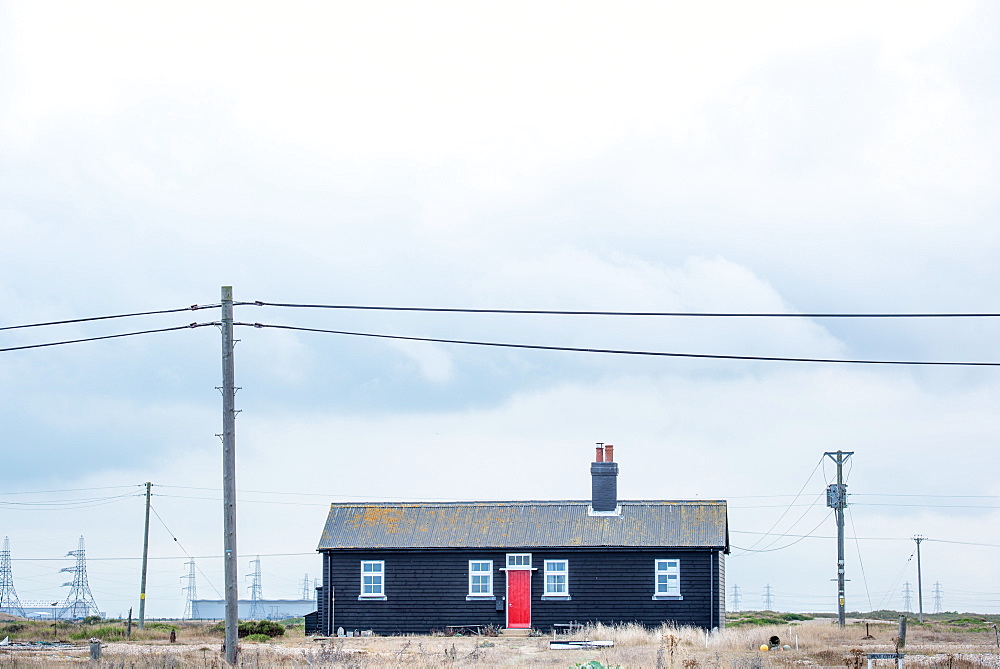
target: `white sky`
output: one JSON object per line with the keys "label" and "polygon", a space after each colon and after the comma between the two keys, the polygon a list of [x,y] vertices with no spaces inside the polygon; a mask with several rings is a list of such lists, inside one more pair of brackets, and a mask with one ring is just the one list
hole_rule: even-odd
{"label": "white sky", "polygon": [[[4,2],[0,11],[0,326],[213,303],[227,283],[240,300],[304,303],[547,309],[829,312],[998,312],[998,147],[1000,16],[991,2],[838,3],[151,3]],[[933,610],[933,583],[940,582],[945,610],[1000,612],[1000,583],[993,575],[1000,539],[994,448],[1000,435],[998,371],[674,360],[401,343],[286,331],[241,329],[237,356],[241,574],[262,554],[266,598],[294,598],[321,567],[314,551],[329,501],[363,499],[586,499],[593,442],[616,443],[623,499],[728,498],[733,544],[767,552],[733,551],[726,574],[747,608],[760,608],[767,583],[782,610],[835,611],[836,529],[820,496],[834,472],[823,451],[851,450],[847,608],[900,608],[904,581],[916,584],[912,534],[923,533],[925,610]],[[138,607],[143,481],[155,483],[148,614],[180,616],[185,557],[221,553],[219,340],[213,327],[118,340],[0,354],[0,423],[5,427],[0,526],[11,541],[21,600],[64,597],[63,555],[86,536],[93,595],[110,616]],[[241,321],[446,338],[714,354],[993,361],[1000,328],[990,320],[906,321],[768,320],[740,321],[369,313],[241,307]],[[0,332],[1,347],[217,320],[217,309],[137,319]],[[200,558],[199,595],[222,591],[220,559]],[[79,501],[43,510],[23,503],[121,495],[136,495],[95,507]]]}

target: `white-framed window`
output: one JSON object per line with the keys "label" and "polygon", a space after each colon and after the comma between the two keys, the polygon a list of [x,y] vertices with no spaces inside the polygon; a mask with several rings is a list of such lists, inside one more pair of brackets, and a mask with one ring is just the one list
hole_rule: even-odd
{"label": "white-framed window", "polygon": [[360,598],[385,599],[384,586],[384,581],[385,565],[384,561],[361,561],[361,581]]}
{"label": "white-framed window", "polygon": [[530,553],[522,554],[507,554],[507,569],[532,569],[532,556]]}
{"label": "white-framed window", "polygon": [[569,598],[568,581],[568,560],[544,560],[544,588],[543,597]]}
{"label": "white-framed window", "polygon": [[493,597],[493,564],[492,560],[469,560],[469,591],[468,595],[470,598],[481,597]]}
{"label": "white-framed window", "polygon": [[655,583],[654,598],[662,598],[681,599],[680,576],[680,560],[676,559],[657,559],[655,562]]}

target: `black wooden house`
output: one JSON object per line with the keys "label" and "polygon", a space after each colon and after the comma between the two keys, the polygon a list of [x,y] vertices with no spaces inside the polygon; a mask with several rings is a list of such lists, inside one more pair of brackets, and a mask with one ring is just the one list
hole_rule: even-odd
{"label": "black wooden house", "polygon": [[452,626],[549,629],[572,622],[637,623],[653,627],[665,622],[711,629],[724,626],[724,556],[729,550],[726,501],[618,501],[617,496],[618,463],[613,462],[612,446],[600,447],[591,468],[593,493],[590,501],[443,502],[437,503],[333,503],[318,547],[323,559],[323,586],[318,589],[318,610],[308,621],[314,633],[331,634],[338,630],[372,630],[378,634],[423,633]]}

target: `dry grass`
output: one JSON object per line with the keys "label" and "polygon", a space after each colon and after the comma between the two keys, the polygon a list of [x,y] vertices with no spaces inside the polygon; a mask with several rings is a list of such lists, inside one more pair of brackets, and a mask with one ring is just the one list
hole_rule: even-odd
{"label": "dry grass", "polygon": [[[572,637],[615,641],[613,648],[584,650],[550,650],[548,637],[365,637],[314,641],[294,633],[269,643],[241,643],[240,667],[335,667],[356,668],[411,667],[418,669],[433,667],[571,667],[596,661],[605,667],[646,667],[662,669],[809,669],[827,667],[866,669],[865,652],[886,652],[894,650],[895,624],[871,624],[872,640],[864,640],[865,626],[857,623],[841,629],[828,619],[788,625],[731,628],[709,634],[699,629],[664,627],[652,631],[635,625],[589,626]],[[225,667],[220,654],[222,639],[205,625],[183,624],[178,631],[178,643],[170,644],[165,638],[142,641],[105,643],[101,662],[90,666],[119,669],[150,668]],[[906,665],[927,669],[968,669],[1000,666],[1000,655],[992,634],[957,632],[945,625],[911,626],[908,635]],[[33,651],[0,649],[0,667],[76,666],[87,661],[88,647],[85,641],[73,648]],[[791,650],[762,652],[758,646],[777,635]],[[880,661],[877,669],[895,669],[890,662]]]}

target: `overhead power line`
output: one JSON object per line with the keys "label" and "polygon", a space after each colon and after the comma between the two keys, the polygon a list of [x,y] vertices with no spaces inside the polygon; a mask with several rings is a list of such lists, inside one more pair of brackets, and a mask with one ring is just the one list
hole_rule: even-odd
{"label": "overhead power line", "polygon": [[346,331],[283,325],[239,322],[234,325],[258,328],[266,328],[372,338],[493,347],[539,350],[611,354],[624,355],[700,359],[825,363],[880,365],[925,366],[961,366],[1000,367],[1000,362],[917,361],[889,360],[817,358],[683,353],[614,349],[569,347],[435,338]]}
{"label": "overhead power line", "polygon": [[[791,538],[835,539],[836,535],[824,535],[810,534],[806,535],[785,533],[776,534],[772,532],[764,532],[744,530],[734,530],[729,530],[731,534],[743,534],[784,537]],[[910,537],[847,537],[853,540],[872,541],[911,541]]]}
{"label": "overhead power line", "polygon": [[[765,534],[758,539],[750,547],[740,549],[749,552],[753,549],[771,533],[791,510],[792,507],[805,490],[821,465],[824,459],[820,458],[798,492],[782,514],[777,518]],[[786,529],[790,530],[804,518],[805,514],[803,514],[791,525]],[[774,544],[782,535],[777,535],[766,548]]]}
{"label": "overhead power line", "polygon": [[991,509],[1000,508],[1000,506],[983,504],[973,505],[947,504],[894,504],[882,503],[854,502],[854,506],[869,506],[892,507],[936,508],[967,508]]}
{"label": "overhead power line", "polygon": [[970,542],[927,538],[925,541],[940,543],[986,547],[1000,548],[1000,544],[994,544]]}
{"label": "overhead power line", "polygon": [[[241,499],[240,503],[280,505],[309,506],[327,507],[330,503],[316,502],[290,502],[263,500]],[[222,497],[206,497],[179,495],[167,495],[161,493],[155,496],[163,498],[184,499],[211,501],[220,501]]]}
{"label": "overhead power line", "polygon": [[216,308],[220,306],[217,304],[213,305],[192,305],[188,307],[171,309],[128,313],[91,317],[87,317],[35,323],[9,326],[0,326],[0,331],[31,328],[55,325],[71,324],[125,318],[142,316],[174,313],[212,308]]}
{"label": "overhead power line", "polygon": [[215,324],[213,323],[192,323],[188,325],[157,329],[131,332],[100,336],[27,345],[18,346],[12,347],[0,348],[0,352],[7,352],[56,346],[78,343],[119,338],[158,333],[197,328]]}
{"label": "overhead power line", "polygon": [[[383,500],[394,496],[393,494],[351,495],[334,494],[326,492],[319,493],[294,490],[267,490],[245,489],[241,488],[237,490],[241,494],[247,493],[320,497],[325,499],[336,498],[350,498]],[[936,499],[967,498],[1000,499],[999,495],[937,495],[931,494],[921,495],[899,494],[861,493],[851,493],[850,498],[865,497],[916,497]],[[798,498],[801,494],[749,495],[728,495],[724,497],[729,500],[793,498]],[[199,490],[217,492],[221,492],[221,488],[213,487],[180,486],[174,485],[158,484],[158,488],[169,489]],[[425,500],[451,501],[451,498],[419,498]],[[16,493],[0,493],[0,495],[21,494],[29,494],[29,492],[20,492]],[[131,486],[116,486],[120,488],[131,487],[141,487],[141,483]],[[411,495],[402,495],[406,499],[418,499]],[[971,508],[991,508],[976,505]],[[872,504],[852,502],[853,505]],[[59,491],[36,491],[40,492],[61,492]],[[85,488],[69,490],[89,490]],[[738,508],[756,508],[756,507],[742,507]],[[803,506],[801,503],[794,506]],[[814,502],[808,505],[813,506]]]}
{"label": "overhead power line", "polygon": [[[325,499],[337,498],[383,500],[394,497],[400,497],[408,500],[429,501],[455,501],[451,498],[443,497],[421,497],[410,495],[389,494],[375,495],[349,495],[326,493],[312,493],[296,491],[271,491],[238,489],[237,492],[241,494],[249,493],[275,495],[283,495],[317,497]],[[158,485],[159,488],[165,488],[195,490],[202,490],[216,492],[221,492],[221,488],[215,488],[184,486]],[[160,493],[159,496],[170,496]],[[206,498],[210,500],[219,498]]]}
{"label": "overhead power line", "polygon": [[117,489],[134,488],[139,486],[133,485],[122,485],[120,486],[108,486],[65,489],[54,489],[34,491],[26,491],[0,492],[1,496],[16,495],[45,494],[45,493],[66,492],[86,491],[95,490],[110,490]]}
{"label": "overhead power line", "polygon": [[[179,541],[175,534],[170,529],[160,515],[152,505],[150,505],[150,509],[163,527],[180,549],[188,558],[193,566],[195,564],[190,554]],[[211,579],[199,568],[196,567],[202,576],[216,594],[221,598],[223,598],[223,596],[215,586]]]}
{"label": "overhead power line", "polygon": [[119,495],[102,497],[30,502],[20,502],[0,501],[0,509],[11,511],[43,511],[62,510],[72,508],[85,508],[110,504],[127,498],[136,497],[136,492]]}
{"label": "overhead power line", "polygon": [[[317,557],[317,552],[313,550],[308,552],[271,553],[273,554],[260,553],[260,557]],[[95,562],[110,561],[141,561],[143,557],[139,556],[99,557],[92,557],[87,559]],[[66,557],[44,558],[16,558],[12,557],[11,562],[65,562]],[[221,554],[213,555],[187,556],[191,559],[207,560],[216,559],[223,559],[225,556]],[[147,560],[167,560],[184,560],[183,556],[149,556]]]}
{"label": "overhead power line", "polygon": [[338,305],[291,303],[279,303],[259,301],[233,302],[238,306],[262,306],[296,308],[347,310],[456,313],[551,315],[640,316],[680,317],[743,318],[767,318],[993,318],[1000,317],[1000,313],[978,312],[956,313],[769,313],[737,312],[661,312],[639,311],[589,311],[555,310],[499,309],[415,307],[353,305]]}
{"label": "overhead power line", "polygon": [[798,543],[807,538],[820,538],[814,534],[826,521],[830,515],[828,512],[820,521],[808,534],[800,536],[793,541],[781,546],[771,548],[778,538],[796,536],[767,533],[763,537],[771,536],[775,538],[766,548],[757,549],[752,547],[758,544],[756,542],[749,547],[745,547],[731,546],[745,552],[733,555],[734,558],[744,556],[748,554],[754,554],[774,552],[786,549]]}
{"label": "overhead power line", "polygon": [[879,493],[851,493],[851,497],[908,497],[931,498],[971,498],[994,499],[1000,498],[998,495],[946,495],[940,494],[936,495],[932,494],[901,494]]}

